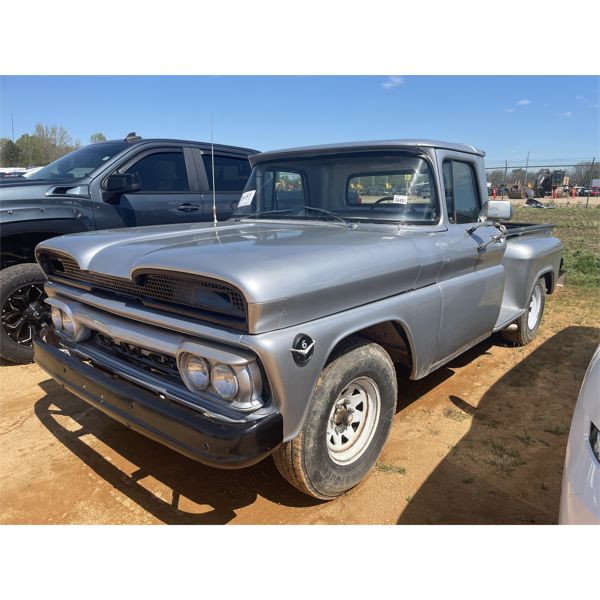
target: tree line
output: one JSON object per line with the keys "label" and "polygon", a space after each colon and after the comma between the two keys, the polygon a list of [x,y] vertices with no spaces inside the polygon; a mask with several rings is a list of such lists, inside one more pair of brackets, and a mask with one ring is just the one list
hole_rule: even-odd
{"label": "tree line", "polygon": [[[80,141],[72,138],[66,129],[62,126],[53,125],[49,126],[37,123],[33,134],[24,134],[14,142],[6,138],[0,138],[0,167],[25,167],[44,166],[81,146]],[[600,178],[600,164],[595,164],[593,169],[589,163],[582,162],[569,169],[563,169],[568,177],[571,186],[588,186],[593,178]],[[520,167],[506,172],[506,185],[510,186],[517,181],[525,181],[526,171]],[[487,180],[493,185],[501,186],[504,182],[504,169],[499,169],[488,171]],[[90,138],[90,143],[106,141],[106,137],[101,133],[93,133]],[[534,171],[527,172],[527,181],[533,183],[543,170]],[[548,167],[552,170],[561,168]]]}
{"label": "tree line", "polygon": [[[0,138],[0,167],[29,167],[44,166],[81,146],[81,142],[77,139],[73,139],[66,129],[62,126],[52,125],[44,125],[38,122],[32,134],[24,134],[14,142],[7,138]],[[106,137],[101,133],[95,133],[90,138],[90,143],[106,141]]]}

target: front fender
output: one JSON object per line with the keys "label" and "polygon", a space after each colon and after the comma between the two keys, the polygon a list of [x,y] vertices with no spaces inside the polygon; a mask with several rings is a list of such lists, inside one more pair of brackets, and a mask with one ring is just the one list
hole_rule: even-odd
{"label": "front fender", "polygon": [[[326,317],[291,327],[256,335],[244,335],[240,337],[240,343],[258,354],[265,369],[274,398],[283,417],[285,442],[297,436],[303,425],[317,380],[331,353],[341,340],[367,327],[388,321],[397,322],[406,332],[411,349],[413,361],[411,378],[416,379],[426,373],[434,361],[438,339],[441,308],[441,293],[437,284],[418,289]],[[313,355],[305,365],[298,365],[294,360],[291,350],[294,340],[300,333],[310,336],[315,342]]]}

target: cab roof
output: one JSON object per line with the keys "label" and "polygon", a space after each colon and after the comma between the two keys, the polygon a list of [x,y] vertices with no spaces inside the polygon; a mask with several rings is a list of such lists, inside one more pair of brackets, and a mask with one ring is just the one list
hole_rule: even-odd
{"label": "cab roof", "polygon": [[263,152],[249,158],[252,166],[267,161],[299,157],[313,157],[326,154],[351,153],[367,151],[398,150],[414,149],[423,147],[445,149],[481,156],[485,156],[485,152],[471,145],[440,141],[417,139],[401,139],[399,140],[386,140],[355,142],[308,146]]}

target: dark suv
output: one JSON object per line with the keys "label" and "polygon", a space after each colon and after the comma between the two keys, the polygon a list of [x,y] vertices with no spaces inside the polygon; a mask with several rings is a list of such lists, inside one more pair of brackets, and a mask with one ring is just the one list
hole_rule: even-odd
{"label": "dark suv", "polygon": [[165,139],[145,139],[130,133],[124,140],[115,140],[88,145],[62,157],[26,178],[7,178],[0,181],[0,304],[1,310],[0,357],[20,364],[32,360],[32,338],[35,331],[49,320],[48,306],[44,303],[43,283],[44,277],[34,258],[34,248],[41,241],[64,234],[103,229],[213,220],[213,184],[214,180],[217,220],[225,220],[231,216],[250,173],[249,156],[256,154],[257,150],[223,145],[210,143]]}

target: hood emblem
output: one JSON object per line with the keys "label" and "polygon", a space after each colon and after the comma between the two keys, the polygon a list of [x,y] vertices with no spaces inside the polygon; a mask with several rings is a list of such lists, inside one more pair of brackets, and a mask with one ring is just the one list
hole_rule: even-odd
{"label": "hood emblem", "polygon": [[298,334],[295,338],[291,350],[294,361],[298,365],[303,365],[307,363],[313,355],[315,343],[311,337],[305,334]]}

